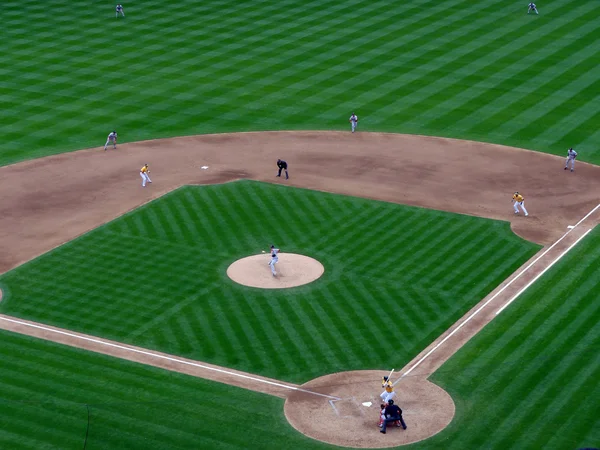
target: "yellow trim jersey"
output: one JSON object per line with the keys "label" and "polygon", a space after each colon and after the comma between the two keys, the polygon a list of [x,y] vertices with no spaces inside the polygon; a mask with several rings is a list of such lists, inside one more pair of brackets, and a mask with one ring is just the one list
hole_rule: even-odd
{"label": "yellow trim jersey", "polygon": [[515,193],[512,198],[517,202],[519,202],[519,203],[524,201],[524,197],[521,194]]}
{"label": "yellow trim jersey", "polygon": [[386,392],[390,393],[393,392],[393,383],[389,380],[385,380],[383,377],[382,379],[382,387],[384,387]]}
{"label": "yellow trim jersey", "polygon": [[148,170],[148,166],[146,165],[144,165],[141,169],[140,171],[143,173],[146,173]]}

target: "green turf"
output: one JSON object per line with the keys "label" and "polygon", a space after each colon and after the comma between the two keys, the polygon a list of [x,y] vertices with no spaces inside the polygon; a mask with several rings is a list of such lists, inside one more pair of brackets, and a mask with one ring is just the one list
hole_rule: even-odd
{"label": "green turf", "polygon": [[182,449],[315,448],[328,448],[296,432],[287,422],[283,414],[283,400],[278,398],[79,350],[7,332],[0,330],[0,357],[2,364],[0,383],[0,415],[2,419],[0,430],[0,448],[8,450],[27,449],[45,450],[96,449]]}
{"label": "green turf", "polygon": [[[6,298],[0,304],[1,312],[217,364],[297,382],[340,370],[401,367],[540,248],[513,235],[508,223],[257,182],[246,181],[213,186],[184,187],[0,277]],[[259,253],[273,242],[285,252],[307,254],[325,265],[325,276],[310,285],[286,290],[267,290],[243,287],[228,279],[225,269],[238,258]],[[393,335],[394,345],[381,345]]]}
{"label": "green turf", "polygon": [[457,416],[449,428],[417,448],[463,449],[468,448],[505,449],[575,449],[600,445],[600,336],[600,303],[597,296],[600,291],[600,227],[592,233],[472,340],[434,374],[433,380],[449,390],[457,405]]}
{"label": "green turf", "polygon": [[595,0],[550,0],[540,5],[540,16],[526,15],[526,2],[451,0],[414,0],[405,2],[344,0],[333,2],[294,0],[181,0],[173,3],[151,0],[124,4],[127,17],[114,19],[114,2],[103,0],[83,4],[62,0],[7,0],[3,1],[0,58],[0,107],[4,113],[0,125],[0,164],[69,150],[102,145],[108,132],[116,128],[122,142],[190,134],[279,129],[348,129],[347,119],[354,109],[360,117],[360,130],[428,134],[495,142],[561,154],[571,145],[580,151],[580,160],[600,163],[599,137],[600,103],[600,3]]}

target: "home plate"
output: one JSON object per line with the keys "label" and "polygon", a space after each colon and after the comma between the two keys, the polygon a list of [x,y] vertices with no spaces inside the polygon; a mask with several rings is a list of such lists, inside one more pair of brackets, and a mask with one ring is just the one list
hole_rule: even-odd
{"label": "home plate", "polygon": [[205,170],[209,168],[209,166],[202,166],[201,169]]}
{"label": "home plate", "polygon": [[363,402],[362,405],[368,407],[370,407],[372,404],[372,402]]}

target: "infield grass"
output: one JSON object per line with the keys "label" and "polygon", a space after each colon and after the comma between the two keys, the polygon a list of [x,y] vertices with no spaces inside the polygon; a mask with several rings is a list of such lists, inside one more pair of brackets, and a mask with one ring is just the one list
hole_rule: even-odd
{"label": "infield grass", "polygon": [[116,128],[122,142],[182,135],[258,130],[347,129],[349,115],[355,110],[360,118],[359,130],[425,134],[494,142],[559,154],[574,145],[582,160],[599,163],[600,113],[600,3],[595,0],[549,0],[540,5],[540,16],[526,15],[526,2],[451,0],[414,0],[402,2],[345,0],[333,2],[294,0],[180,0],[169,4],[156,0],[124,4],[126,17],[115,19],[114,3],[106,0],[82,4],[64,0],[5,0],[2,5],[0,60],[0,137],[0,165],[69,150],[103,145],[108,132]]}
{"label": "infield grass", "polygon": [[[512,234],[509,223],[257,182],[246,181],[212,186],[184,187],[48,253],[0,277],[5,295],[0,311],[7,314],[285,380],[303,382],[323,374],[352,369],[402,367],[540,248]],[[325,275],[312,284],[286,290],[267,290],[244,287],[229,280],[225,271],[234,260],[266,250],[272,242],[285,252],[305,254],[323,262]]]}
{"label": "infield grass", "polygon": [[[50,449],[83,448],[88,420],[87,406],[90,412],[88,449],[267,448],[335,448],[303,437],[288,425],[282,413],[283,405],[281,399],[83,351],[11,333],[0,331],[2,370],[0,381],[0,413],[4,420],[0,432],[0,447],[15,449]],[[600,441],[600,415],[598,409],[600,362],[598,358],[600,311],[597,295],[600,285],[597,269],[600,259],[600,228],[596,230],[435,373],[432,378],[451,393],[457,406],[456,416],[448,428],[432,438],[408,447],[418,449],[512,448],[527,449],[555,449],[593,447]],[[237,422],[224,424],[221,413],[232,401],[241,415]],[[405,417],[410,428],[410,413],[407,409]]]}

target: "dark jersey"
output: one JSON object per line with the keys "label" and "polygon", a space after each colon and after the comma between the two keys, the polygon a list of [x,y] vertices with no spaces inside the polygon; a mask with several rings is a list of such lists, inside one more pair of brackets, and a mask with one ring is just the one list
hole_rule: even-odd
{"label": "dark jersey", "polygon": [[283,169],[287,169],[287,162],[282,160],[278,160],[277,164],[278,168]]}
{"label": "dark jersey", "polygon": [[393,417],[402,415],[402,411],[397,405],[393,404],[395,405],[390,405],[385,408],[385,415],[388,416]]}

